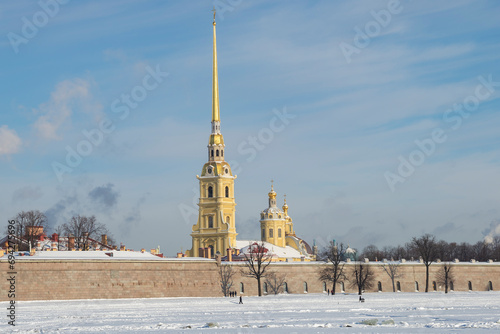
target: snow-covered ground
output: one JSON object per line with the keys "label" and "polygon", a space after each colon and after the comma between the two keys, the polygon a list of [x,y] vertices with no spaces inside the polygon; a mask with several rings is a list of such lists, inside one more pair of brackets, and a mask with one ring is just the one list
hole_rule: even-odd
{"label": "snow-covered ground", "polygon": [[[263,297],[243,297],[244,304],[238,305],[238,298],[177,298],[143,299],[52,301],[20,302],[17,309],[16,327],[8,326],[5,314],[0,325],[0,333],[137,333],[154,332],[197,333],[201,332],[224,333],[329,333],[335,332],[360,333],[412,333],[419,332],[450,333],[478,331],[500,332],[500,292],[453,292],[446,295],[442,293],[368,293],[364,295],[366,302],[360,303],[356,294],[329,296],[323,294],[267,296]],[[6,303],[2,302],[1,307],[6,314]],[[370,321],[376,325],[365,325],[363,321]],[[216,327],[209,328],[209,323]]]}

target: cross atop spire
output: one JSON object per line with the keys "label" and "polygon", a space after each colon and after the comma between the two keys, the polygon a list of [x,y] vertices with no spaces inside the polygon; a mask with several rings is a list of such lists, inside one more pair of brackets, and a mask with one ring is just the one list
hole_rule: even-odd
{"label": "cross atop spire", "polygon": [[213,9],[214,10],[212,10],[214,14],[213,13],[214,17],[214,21],[213,21],[215,25],[215,20],[216,12],[215,5]]}

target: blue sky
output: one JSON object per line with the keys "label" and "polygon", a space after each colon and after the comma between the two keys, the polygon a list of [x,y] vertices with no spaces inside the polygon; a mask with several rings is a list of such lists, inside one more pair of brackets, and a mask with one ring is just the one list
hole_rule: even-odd
{"label": "blue sky", "polygon": [[[133,249],[160,247],[168,256],[191,247],[191,225],[196,223],[197,179],[206,160],[211,114],[212,6],[218,6],[217,32],[222,129],[226,145],[226,157],[236,173],[237,230],[240,239],[259,238],[259,212],[267,207],[267,193],[273,178],[280,205],[285,192],[297,234],[309,242],[322,245],[332,238],[360,248],[372,243],[381,246],[403,243],[426,232],[446,240],[475,242],[500,233],[500,137],[498,129],[500,122],[500,6],[494,1],[400,1],[339,2],[331,1],[61,1],[42,0],[46,10],[36,1],[3,1],[0,6],[1,38],[0,51],[2,89],[0,93],[0,220],[3,224],[21,210],[37,209],[46,212],[55,227],[75,214],[94,215],[112,231],[116,239]],[[68,149],[87,153],[69,167],[66,159]],[[57,178],[53,164],[72,170]],[[93,145],[85,146],[85,132],[95,135]],[[136,98],[124,103],[124,96]]]}

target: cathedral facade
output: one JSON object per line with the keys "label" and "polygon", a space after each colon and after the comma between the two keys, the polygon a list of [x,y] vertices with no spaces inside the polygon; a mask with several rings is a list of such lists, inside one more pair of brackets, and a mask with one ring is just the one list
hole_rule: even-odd
{"label": "cathedral facade", "polygon": [[253,244],[263,242],[274,261],[309,261],[315,258],[313,251],[307,243],[295,235],[292,220],[288,213],[288,206],[285,201],[281,209],[277,207],[276,194],[272,185],[269,195],[269,207],[261,212],[260,223],[261,241],[247,240],[236,240],[237,235],[235,225],[235,201],[234,184],[236,177],[232,172],[229,163],[225,161],[225,145],[221,130],[221,121],[220,116],[217,59],[215,14],[214,13],[213,30],[213,61],[211,133],[209,137],[207,154],[208,162],[204,164],[201,173],[197,178],[199,182],[199,211],[197,223],[192,227],[192,248],[186,252],[186,256],[195,257],[213,258],[218,255],[227,260],[244,258],[245,252],[251,251]]}

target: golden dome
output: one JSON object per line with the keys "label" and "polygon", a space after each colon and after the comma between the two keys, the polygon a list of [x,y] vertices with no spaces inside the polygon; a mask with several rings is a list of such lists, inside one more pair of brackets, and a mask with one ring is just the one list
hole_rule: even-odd
{"label": "golden dome", "polygon": [[284,196],[284,206],[283,204],[282,208],[285,213],[286,214],[288,207],[288,206],[286,202],[286,193]]}
{"label": "golden dome", "polygon": [[271,190],[268,194],[270,199],[275,199],[276,197],[276,193],[273,188],[273,186],[272,184]]}

